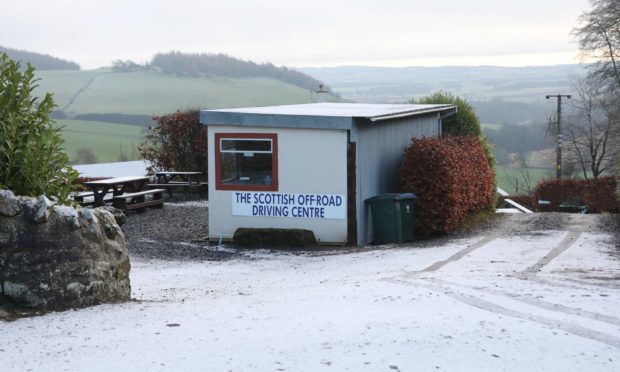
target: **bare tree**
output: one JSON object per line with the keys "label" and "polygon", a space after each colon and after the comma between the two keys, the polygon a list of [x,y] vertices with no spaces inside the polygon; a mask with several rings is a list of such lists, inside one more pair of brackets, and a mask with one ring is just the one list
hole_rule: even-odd
{"label": "bare tree", "polygon": [[515,187],[515,193],[519,195],[519,184],[522,184],[521,190],[526,192],[527,195],[531,194],[533,190],[532,186],[533,180],[530,171],[531,166],[528,158],[528,154],[521,151],[519,151],[514,158],[513,166],[517,169],[518,175],[515,179],[513,184]]}
{"label": "bare tree", "polygon": [[592,75],[607,83],[609,88],[616,91],[620,90],[620,1],[616,0],[591,0],[592,9],[582,14],[579,19],[579,26],[573,29],[572,33],[575,36],[584,55],[593,59],[597,62],[593,66]]}
{"label": "bare tree", "polygon": [[574,113],[569,119],[569,123],[566,127],[566,139],[568,143],[568,159],[574,161],[580,166],[584,178],[588,179],[590,175],[594,178],[613,170],[615,162],[620,155],[620,108],[614,99],[615,95],[604,88],[597,79],[589,78],[578,79],[575,86],[576,97],[572,102]]}

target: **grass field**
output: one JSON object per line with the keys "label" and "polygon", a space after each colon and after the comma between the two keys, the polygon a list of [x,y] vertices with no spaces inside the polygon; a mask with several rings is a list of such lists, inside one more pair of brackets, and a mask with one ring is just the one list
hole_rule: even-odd
{"label": "grass field", "polygon": [[[106,113],[141,114],[162,114],[190,108],[217,108],[304,103],[312,102],[310,91],[273,79],[263,78],[243,78],[237,79],[216,77],[212,78],[181,77],[150,71],[122,73],[95,70],[93,71],[39,71],[36,76],[41,78],[37,93],[50,92],[54,93],[55,101],[60,109],[64,109],[69,114]],[[75,101],[69,103],[75,95]]]}
{"label": "grass field", "polygon": [[72,162],[76,163],[80,163],[80,159],[77,155],[78,150],[85,148],[91,150],[96,157],[96,162],[113,162],[121,160],[121,153],[125,155],[125,160],[134,160],[138,159],[137,148],[144,138],[143,129],[135,126],[107,123],[88,121],[66,120],[56,120],[57,124],[63,126],[62,135],[65,141],[64,148],[70,154]]}
{"label": "grass field", "polygon": [[[497,169],[498,187],[502,188],[511,195],[516,193],[517,180],[518,178],[519,194],[523,194],[527,193],[525,183],[521,174],[517,169],[505,166],[498,166]],[[541,180],[554,177],[554,170],[549,168],[530,168],[529,172],[531,179],[531,187],[534,188]]]}
{"label": "grass field", "polygon": [[52,93],[54,101],[59,109],[63,109],[64,106],[68,104],[73,96],[92,79],[101,73],[96,71],[62,71],[36,71],[35,76],[40,79],[37,83],[39,87],[34,92],[39,95],[47,92]]}

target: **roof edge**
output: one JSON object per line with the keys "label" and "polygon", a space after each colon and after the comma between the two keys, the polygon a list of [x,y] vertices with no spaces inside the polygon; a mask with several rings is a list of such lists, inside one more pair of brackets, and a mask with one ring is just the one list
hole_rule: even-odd
{"label": "roof edge", "polygon": [[427,114],[438,112],[442,112],[450,110],[456,110],[458,106],[449,104],[445,104],[443,105],[437,105],[436,107],[413,110],[403,112],[399,113],[380,115],[372,117],[363,117],[368,119],[372,122],[394,119]]}

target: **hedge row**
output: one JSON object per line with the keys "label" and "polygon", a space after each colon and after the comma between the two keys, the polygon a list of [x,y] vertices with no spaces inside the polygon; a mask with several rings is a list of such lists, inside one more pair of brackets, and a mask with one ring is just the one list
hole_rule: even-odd
{"label": "hedge row", "polygon": [[453,136],[438,138],[414,139],[405,152],[400,174],[402,191],[416,193],[416,231],[422,235],[453,231],[461,227],[470,212],[491,207],[494,200],[493,174],[488,162],[482,145],[478,139],[472,136]]}
{"label": "hedge row", "polygon": [[534,193],[534,200],[545,200],[550,201],[550,205],[538,205],[538,210],[545,211],[558,211],[561,203],[579,197],[581,201],[581,205],[587,205],[589,213],[611,212],[614,213],[620,210],[615,194],[616,188],[616,181],[614,177],[610,176],[596,179],[583,180],[569,179],[556,179],[544,181],[538,184]]}

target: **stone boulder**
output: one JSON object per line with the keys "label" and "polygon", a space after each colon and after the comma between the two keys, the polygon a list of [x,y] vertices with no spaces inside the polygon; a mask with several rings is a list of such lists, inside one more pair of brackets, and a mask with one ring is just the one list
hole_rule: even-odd
{"label": "stone boulder", "polygon": [[103,209],[89,209],[58,205],[44,196],[37,198],[17,197],[9,190],[0,190],[0,305],[18,309],[59,310],[82,307],[103,303],[128,301],[131,293],[129,275],[130,263],[123,233],[111,213]]}

